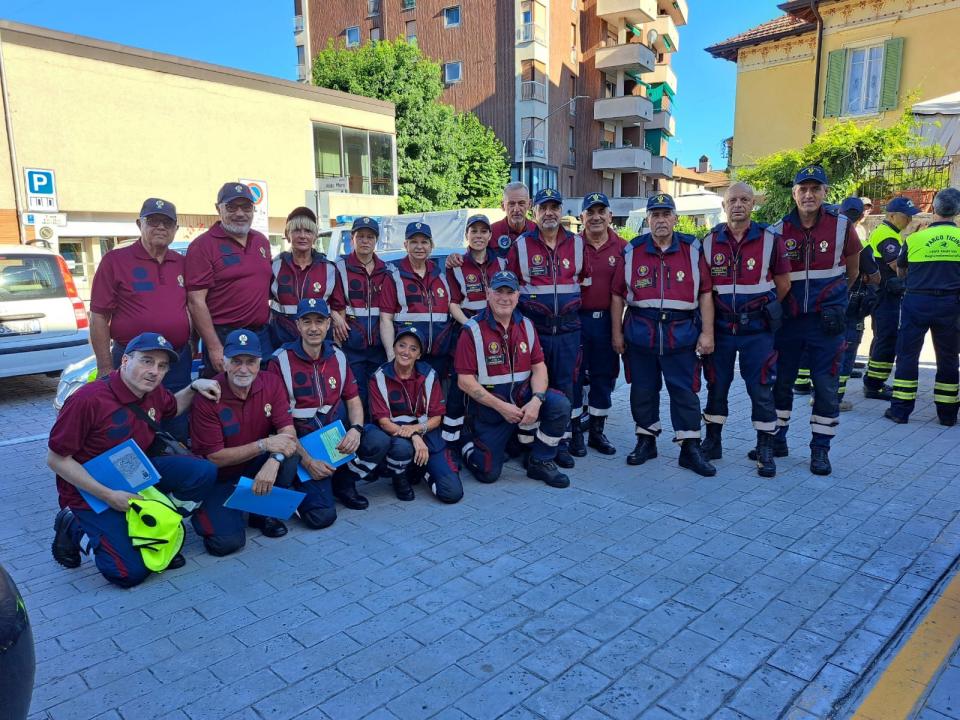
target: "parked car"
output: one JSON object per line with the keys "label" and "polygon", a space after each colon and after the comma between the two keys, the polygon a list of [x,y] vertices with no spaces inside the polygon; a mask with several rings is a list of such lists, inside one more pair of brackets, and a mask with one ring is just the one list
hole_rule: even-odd
{"label": "parked car", "polygon": [[0,378],[41,373],[57,375],[69,365],[86,357],[90,353],[88,316],[71,274],[64,259],[50,250],[34,246],[2,244],[0,248]]}

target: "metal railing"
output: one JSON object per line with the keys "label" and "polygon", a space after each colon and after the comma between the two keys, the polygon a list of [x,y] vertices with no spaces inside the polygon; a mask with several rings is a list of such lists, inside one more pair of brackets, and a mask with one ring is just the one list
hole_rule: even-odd
{"label": "metal railing", "polygon": [[524,43],[535,42],[541,45],[546,45],[546,32],[544,27],[540,24],[531,22],[532,23],[525,23],[519,26],[516,31],[516,39],[517,43]]}
{"label": "metal railing", "polygon": [[525,101],[530,100],[541,102],[546,102],[546,88],[545,84],[538,81],[523,81],[521,84],[521,99]]}
{"label": "metal railing", "polygon": [[294,15],[294,34],[298,34],[303,31],[304,27],[303,16],[301,15]]}
{"label": "metal railing", "polygon": [[545,157],[545,141],[541,139],[531,138],[526,141],[526,156],[531,157]]}
{"label": "metal railing", "polygon": [[297,64],[297,80],[301,82],[307,80],[307,70],[305,64]]}
{"label": "metal railing", "polygon": [[863,174],[863,180],[858,189],[858,195],[872,198],[876,207],[880,207],[895,195],[903,194],[911,198],[919,208],[928,209],[936,192],[949,186],[951,157],[904,158],[890,161],[868,167]]}

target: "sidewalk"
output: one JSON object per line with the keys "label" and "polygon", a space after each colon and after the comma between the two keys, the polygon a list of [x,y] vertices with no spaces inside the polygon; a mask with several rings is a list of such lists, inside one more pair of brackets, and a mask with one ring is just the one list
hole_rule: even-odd
{"label": "sidewalk", "polygon": [[[846,697],[960,553],[960,428],[945,429],[933,422],[932,370],[922,370],[919,409],[909,425],[899,427],[882,418],[885,403],[863,400],[859,381],[851,381],[848,396],[856,407],[843,415],[830,478],[808,473],[808,399],[797,397],[789,458],[778,459],[779,476],[760,479],[744,456],[754,441],[746,392],[736,383],[718,476],[707,480],[679,468],[669,429],[659,441],[660,457],[637,469],[623,463],[634,439],[625,386],[618,389],[608,433],[621,450],[610,459],[591,452],[572,473],[573,487],[559,491],[527,479],[515,464],[494,486],[481,485],[465,473],[465,499],[456,506],[441,506],[419,485],[415,503],[399,503],[383,481],[367,487],[369,511],[343,511],[333,528],[313,533],[292,522],[289,536],[271,541],[251,530],[245,550],[228,558],[211,558],[189,531],[185,568],[158,576],[131,592],[108,587],[88,561],[72,572],[56,566],[48,553],[56,498],[41,439],[0,449],[5,472],[0,477],[0,557],[22,590],[33,623],[39,664],[31,718],[177,719],[466,718],[701,718],[766,720],[824,718]],[[924,713],[945,712],[935,691]],[[956,666],[942,675],[955,695]],[[17,421],[0,398],[0,414]]]}

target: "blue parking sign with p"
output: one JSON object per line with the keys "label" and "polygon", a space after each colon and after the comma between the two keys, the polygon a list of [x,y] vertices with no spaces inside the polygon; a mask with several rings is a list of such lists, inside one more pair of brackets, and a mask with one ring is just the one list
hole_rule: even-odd
{"label": "blue parking sign with p", "polygon": [[58,208],[54,171],[46,169],[26,168],[24,170],[26,184],[27,210],[38,212],[56,212]]}
{"label": "blue parking sign with p", "polygon": [[27,174],[28,191],[32,194],[53,195],[54,189],[53,172],[44,170],[30,170]]}

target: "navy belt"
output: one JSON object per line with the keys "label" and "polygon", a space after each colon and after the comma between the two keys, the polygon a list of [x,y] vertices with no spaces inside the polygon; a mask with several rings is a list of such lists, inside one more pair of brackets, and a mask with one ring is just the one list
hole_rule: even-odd
{"label": "navy belt", "polygon": [[634,308],[633,310],[637,312],[644,317],[648,317],[659,320],[661,322],[670,322],[684,320],[689,320],[695,318],[695,311],[681,311],[659,310],[648,308]]}
{"label": "navy belt", "polygon": [[729,322],[741,325],[746,325],[755,320],[765,319],[766,314],[764,310],[756,311],[736,313],[732,313],[720,312],[716,313],[716,318],[725,322]]}
{"label": "navy belt", "polygon": [[938,297],[960,296],[960,289],[950,290],[907,289],[905,294],[914,295],[918,295]]}

